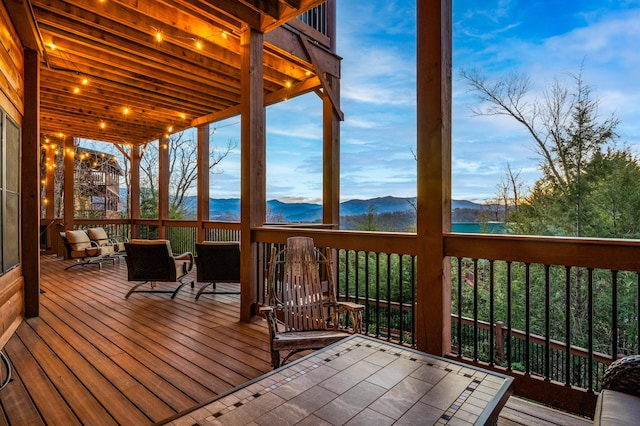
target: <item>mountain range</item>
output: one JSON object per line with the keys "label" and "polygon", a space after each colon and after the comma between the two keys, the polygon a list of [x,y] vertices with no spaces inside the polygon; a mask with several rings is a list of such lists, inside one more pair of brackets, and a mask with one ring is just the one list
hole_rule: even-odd
{"label": "mountain range", "polygon": [[[414,212],[415,197],[409,198],[387,196],[369,199],[357,199],[345,201],[340,204],[340,216],[354,216],[366,214],[372,211],[378,214],[400,212]],[[300,222],[311,223],[321,221],[322,205],[313,203],[287,203],[277,200],[267,200],[267,220],[274,222],[286,222],[293,223]],[[219,198],[210,198],[210,220],[233,221],[240,219],[240,199],[236,198],[223,199]],[[452,200],[452,211],[465,210],[473,212],[478,212],[485,208],[485,205],[463,200]],[[196,196],[191,196],[186,198],[185,205],[188,212],[196,212]]]}

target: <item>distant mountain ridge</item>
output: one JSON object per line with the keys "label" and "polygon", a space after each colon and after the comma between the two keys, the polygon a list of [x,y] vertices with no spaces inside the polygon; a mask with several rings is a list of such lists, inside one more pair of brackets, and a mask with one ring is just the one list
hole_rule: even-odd
{"label": "distant mountain ridge", "polygon": [[[354,216],[366,214],[373,208],[376,214],[399,212],[414,212],[415,197],[406,198],[400,197],[387,196],[368,199],[356,199],[345,201],[340,204],[340,216]],[[310,223],[320,221],[322,216],[322,205],[313,203],[288,203],[273,199],[267,201],[267,220],[282,222],[305,222]],[[240,198],[210,198],[210,220],[233,221],[238,220],[240,216]],[[478,212],[486,207],[484,205],[465,200],[452,200],[452,211],[463,209]],[[189,212],[196,212],[196,196],[189,196],[184,203]]]}
{"label": "distant mountain ridge", "polygon": [[[386,196],[367,199],[354,199],[342,202],[340,206],[340,216],[355,216],[367,214],[373,207],[376,214],[403,212],[415,213],[414,207],[416,202],[416,197],[403,197]],[[322,213],[322,205],[315,203],[288,203],[275,199],[267,200],[267,220],[292,223],[301,222],[311,223],[321,221]],[[240,217],[240,198],[210,198],[210,219],[224,221],[238,221]],[[452,211],[454,215],[453,220],[460,222],[472,222],[476,220],[456,219],[456,215],[462,217],[461,213],[469,217],[479,216],[482,211],[487,209],[486,205],[464,200],[452,200]],[[186,196],[185,201],[185,208],[191,218],[195,218],[197,196]],[[125,207],[127,194],[125,187],[120,189],[121,206]]]}

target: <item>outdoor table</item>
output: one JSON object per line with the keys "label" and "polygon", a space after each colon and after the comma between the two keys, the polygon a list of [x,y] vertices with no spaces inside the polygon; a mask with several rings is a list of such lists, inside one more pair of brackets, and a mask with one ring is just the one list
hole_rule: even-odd
{"label": "outdoor table", "polygon": [[264,425],[285,424],[330,425],[355,424],[380,425],[479,424],[495,424],[500,411],[513,391],[513,378],[504,375],[460,363],[361,335],[356,334],[240,386],[210,402],[201,405],[188,412],[175,416],[163,423],[173,425]]}

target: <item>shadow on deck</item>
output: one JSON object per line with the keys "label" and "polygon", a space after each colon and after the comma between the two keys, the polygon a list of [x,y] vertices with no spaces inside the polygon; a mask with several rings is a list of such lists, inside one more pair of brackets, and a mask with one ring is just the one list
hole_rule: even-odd
{"label": "shadow on deck", "polygon": [[[0,425],[49,425],[100,424],[144,425],[157,422],[197,405],[270,370],[268,332],[263,321],[247,324],[239,321],[239,295],[205,295],[196,302],[194,298],[198,288],[184,287],[172,301],[168,294],[134,294],[128,299],[123,298],[132,284],[127,282],[125,262],[104,265],[101,272],[96,265],[63,270],[70,262],[43,255],[41,262],[42,289],[40,317],[24,321],[4,348],[13,366],[13,379],[0,394]],[[591,423],[511,397],[499,421],[500,425],[533,424],[585,425]],[[219,284],[220,289],[233,285]]]}

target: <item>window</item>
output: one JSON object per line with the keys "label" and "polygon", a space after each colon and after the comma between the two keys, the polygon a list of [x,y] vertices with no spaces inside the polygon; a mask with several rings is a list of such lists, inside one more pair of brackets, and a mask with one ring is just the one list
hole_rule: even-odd
{"label": "window", "polygon": [[20,264],[20,127],[10,119],[4,111],[0,109],[0,138],[2,142],[0,152],[0,256],[2,264],[2,274]]}

